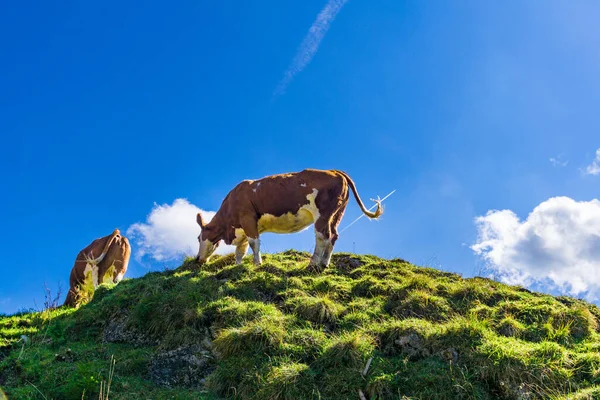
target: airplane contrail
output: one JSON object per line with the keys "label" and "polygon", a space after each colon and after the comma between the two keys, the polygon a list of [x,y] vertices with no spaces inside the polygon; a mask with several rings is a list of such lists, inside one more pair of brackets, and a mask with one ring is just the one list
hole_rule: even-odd
{"label": "airplane contrail", "polygon": [[275,90],[273,96],[275,97],[284,94],[287,87],[291,82],[296,74],[302,71],[310,62],[316,53],[321,41],[325,35],[331,24],[347,0],[329,0],[325,6],[317,16],[300,45],[295,56]]}
{"label": "airplane contrail", "polygon": [[[362,214],[347,226],[338,233],[340,233],[344,232],[346,230],[363,217],[366,215],[364,213],[360,213]],[[394,190],[387,195],[382,199],[381,198],[380,203],[383,203],[383,201],[391,196],[396,190],[395,188]],[[378,205],[376,204],[367,210],[370,211]]]}

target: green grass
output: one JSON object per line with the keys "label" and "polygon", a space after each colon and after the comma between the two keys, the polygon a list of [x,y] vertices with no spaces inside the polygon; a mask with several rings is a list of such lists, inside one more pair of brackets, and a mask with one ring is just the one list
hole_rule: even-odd
{"label": "green grass", "polygon": [[[584,301],[535,293],[482,278],[462,279],[459,275],[413,265],[403,260],[385,260],[372,256],[335,254],[329,268],[319,274],[306,269],[310,256],[307,252],[289,251],[265,256],[263,266],[255,267],[248,256],[241,265],[234,265],[233,256],[221,257],[200,269],[188,258],[178,270],[148,273],[144,277],[98,288],[92,301],[76,310],[65,308],[0,317],[0,386],[10,399],[98,399],[100,385],[108,380],[111,356],[116,360],[109,399],[220,399],[359,399],[359,391],[369,399],[600,399],[600,309]],[[183,367],[175,372],[179,379],[170,387],[157,385],[155,375],[176,367],[156,364],[160,360],[180,360],[172,354],[182,354]]]}

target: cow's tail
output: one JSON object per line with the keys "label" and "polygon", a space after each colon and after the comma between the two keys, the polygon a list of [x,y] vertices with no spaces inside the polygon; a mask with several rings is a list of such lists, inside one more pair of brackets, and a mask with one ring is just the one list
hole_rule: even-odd
{"label": "cow's tail", "polygon": [[351,189],[354,195],[355,199],[359,206],[362,211],[367,217],[375,219],[382,215],[383,211],[382,205],[380,200],[376,200],[372,199],[377,205],[377,209],[373,212],[369,211],[364,205],[360,197],[356,188],[355,184],[348,174],[344,172],[339,170],[334,171],[338,173],[344,177],[348,185]]}

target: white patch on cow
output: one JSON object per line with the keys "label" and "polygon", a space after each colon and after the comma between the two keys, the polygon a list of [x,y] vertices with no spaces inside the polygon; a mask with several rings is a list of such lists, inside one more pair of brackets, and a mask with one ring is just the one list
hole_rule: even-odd
{"label": "white patch on cow", "polygon": [[315,200],[318,193],[318,189],[313,189],[312,193],[306,196],[308,203],[300,207],[296,214],[289,212],[277,217],[271,214],[263,214],[258,221],[258,227],[259,233],[265,232],[282,233],[294,233],[305,229],[315,222],[320,217],[320,213],[316,205]]}
{"label": "white patch on cow", "polygon": [[115,283],[120,283],[118,282],[122,281],[123,277],[124,277],[124,273],[122,272],[118,274],[117,275],[115,279]]}
{"label": "white patch on cow", "polygon": [[252,189],[252,190],[255,194],[257,191],[256,187],[255,189]]}
{"label": "white patch on cow", "polygon": [[313,253],[311,260],[311,264],[316,265],[321,265],[323,258],[325,252],[327,247],[327,240],[324,235],[320,232],[316,232],[315,235],[316,242],[315,243],[315,249]]}
{"label": "white patch on cow", "polygon": [[91,289],[95,289],[98,285],[98,265],[91,263],[87,263],[84,272],[84,287]]}
{"label": "white patch on cow", "polygon": [[262,182],[258,182],[257,185],[257,187],[259,187],[261,183]]}
{"label": "white patch on cow", "polygon": [[215,249],[215,246],[210,240],[206,239],[208,240],[204,240],[200,243],[200,247],[198,255],[199,260],[204,261],[208,261],[208,259],[213,253]]}
{"label": "white patch on cow", "polygon": [[323,254],[321,260],[322,265],[327,266],[329,265],[333,251],[333,245],[331,239],[325,239],[324,242],[324,249]]}
{"label": "white patch on cow", "polygon": [[237,246],[247,241],[247,238],[245,232],[242,228],[235,228],[235,237],[232,242],[232,245]]}
{"label": "white patch on cow", "polygon": [[302,183],[300,186],[302,187],[306,187],[307,186],[306,183]]}

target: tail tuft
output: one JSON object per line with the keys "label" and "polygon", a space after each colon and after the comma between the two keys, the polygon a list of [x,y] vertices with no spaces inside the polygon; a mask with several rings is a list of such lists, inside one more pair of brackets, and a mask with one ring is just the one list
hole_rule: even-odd
{"label": "tail tuft", "polygon": [[376,219],[383,214],[383,211],[382,200],[378,198],[379,199],[371,199],[373,198],[369,199],[377,204],[377,208],[374,213],[371,214],[374,215],[370,218],[375,219]]}

